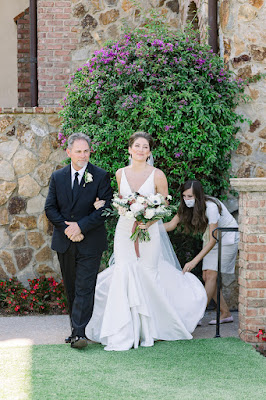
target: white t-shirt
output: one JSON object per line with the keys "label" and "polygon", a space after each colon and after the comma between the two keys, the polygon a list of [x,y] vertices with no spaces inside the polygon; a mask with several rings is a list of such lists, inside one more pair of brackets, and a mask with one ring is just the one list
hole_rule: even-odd
{"label": "white t-shirt", "polygon": [[[218,201],[222,208],[222,211],[220,215],[218,207],[214,202],[207,200],[206,203],[206,217],[208,218],[208,222],[209,224],[214,223],[212,224],[218,223],[218,227],[238,227],[238,225],[236,221],[224,205],[224,204],[217,199],[214,200]],[[222,244],[224,245],[228,245],[236,243],[239,241],[239,233],[237,232],[224,232],[222,236]]]}

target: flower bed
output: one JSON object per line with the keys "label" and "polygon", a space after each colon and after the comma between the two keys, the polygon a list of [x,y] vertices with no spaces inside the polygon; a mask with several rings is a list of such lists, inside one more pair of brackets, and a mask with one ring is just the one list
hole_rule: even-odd
{"label": "flower bed", "polygon": [[31,313],[50,314],[63,314],[67,313],[67,300],[64,291],[63,281],[58,282],[52,277],[46,278],[44,275],[39,278],[33,279],[32,280],[28,279],[29,287],[25,287],[22,283],[15,278],[3,281],[0,281],[0,305],[2,314],[13,315],[13,314],[20,315],[26,315]]}

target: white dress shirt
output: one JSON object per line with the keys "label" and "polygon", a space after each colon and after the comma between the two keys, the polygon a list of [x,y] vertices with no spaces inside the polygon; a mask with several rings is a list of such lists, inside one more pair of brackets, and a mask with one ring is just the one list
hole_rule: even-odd
{"label": "white dress shirt", "polygon": [[79,186],[80,184],[80,183],[86,169],[87,165],[86,165],[81,169],[78,171],[75,170],[71,162],[71,176],[72,188],[73,188],[75,177],[75,173],[77,172],[79,173],[78,178]]}

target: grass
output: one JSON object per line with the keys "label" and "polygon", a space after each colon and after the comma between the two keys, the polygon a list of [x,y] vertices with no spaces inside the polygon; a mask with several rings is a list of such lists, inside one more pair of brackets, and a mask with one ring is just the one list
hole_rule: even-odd
{"label": "grass", "polygon": [[0,370],[1,382],[0,399],[9,400],[71,400],[178,400],[222,400],[227,399],[238,400],[261,398],[266,398],[266,359],[247,344],[236,338],[221,338],[171,342],[157,342],[153,348],[141,348],[124,352],[105,352],[100,344],[92,344],[83,350],[75,350],[66,345],[54,345],[7,347],[0,347]]}

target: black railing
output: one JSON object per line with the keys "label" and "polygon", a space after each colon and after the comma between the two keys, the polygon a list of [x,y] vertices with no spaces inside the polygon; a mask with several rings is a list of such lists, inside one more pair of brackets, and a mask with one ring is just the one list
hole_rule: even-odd
{"label": "black railing", "polygon": [[[218,264],[217,285],[217,305],[216,326],[216,333],[215,337],[221,337],[220,334],[220,300],[221,280],[221,271],[222,251],[222,232],[237,232],[239,228],[235,227],[228,227],[226,228],[220,227],[213,230],[212,235],[217,242],[218,242]],[[214,234],[217,230],[218,232],[218,238],[216,238]]]}

